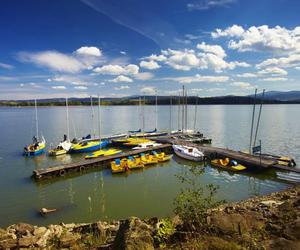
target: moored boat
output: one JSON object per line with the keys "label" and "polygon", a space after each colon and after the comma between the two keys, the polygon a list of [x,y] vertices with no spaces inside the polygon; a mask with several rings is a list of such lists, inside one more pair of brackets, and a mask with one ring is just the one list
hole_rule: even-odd
{"label": "moored boat", "polygon": [[58,146],[56,148],[52,149],[49,150],[48,153],[50,156],[57,156],[62,155],[68,153],[72,145],[72,143],[68,140],[66,135],[64,135],[64,140],[58,144]]}
{"label": "moored boat", "polygon": [[33,139],[33,143],[28,145],[29,146],[24,147],[24,155],[27,156],[32,156],[39,155],[43,153],[46,146],[46,142],[43,136],[42,139],[43,140],[38,140],[37,137],[34,136]]}
{"label": "moored boat", "polygon": [[217,167],[222,168],[227,170],[236,171],[242,171],[247,169],[246,167],[240,164],[237,161],[233,160],[228,159],[230,158],[227,158],[223,159],[217,159],[211,160],[211,165]]}
{"label": "moored boat", "polygon": [[84,141],[80,141],[77,143],[73,144],[70,150],[70,153],[83,153],[95,151],[107,146],[109,143],[109,141],[107,140],[101,140],[103,141],[97,140],[82,140]]}
{"label": "moored boat", "polygon": [[144,165],[149,165],[158,163],[158,159],[152,155],[151,154],[147,154],[141,153],[140,156],[141,156],[141,160]]}
{"label": "moored boat", "polygon": [[165,162],[171,160],[171,159],[173,156],[172,154],[168,155],[163,152],[159,153],[155,152],[157,151],[152,151],[152,153],[154,156],[158,161],[159,162]]}
{"label": "moored boat", "polygon": [[137,150],[140,149],[144,149],[154,147],[161,146],[162,144],[154,142],[155,141],[148,141],[150,142],[146,142],[138,144],[139,145],[131,149]]}
{"label": "moored boat", "polygon": [[113,148],[109,148],[111,149],[101,149],[97,151],[91,153],[85,156],[85,159],[90,159],[99,157],[104,156],[108,156],[118,154],[122,152],[121,150]]}
{"label": "moored boat", "polygon": [[173,149],[176,155],[182,158],[193,161],[203,161],[204,159],[204,153],[197,149],[198,148],[182,145],[172,145]]}

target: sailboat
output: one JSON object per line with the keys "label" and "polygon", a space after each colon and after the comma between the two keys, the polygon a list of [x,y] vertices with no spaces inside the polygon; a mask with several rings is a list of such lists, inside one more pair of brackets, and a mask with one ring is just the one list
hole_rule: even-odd
{"label": "sailboat", "polygon": [[101,103],[99,95],[98,97],[98,118],[99,134],[99,138],[100,146],[99,150],[96,151],[89,154],[85,156],[85,160],[86,159],[96,158],[102,156],[107,156],[121,153],[123,151],[116,149],[102,149],[102,146],[106,146],[107,145],[106,142],[108,143],[108,140],[102,140],[101,142],[101,128],[100,107]]}
{"label": "sailboat", "polygon": [[38,136],[39,132],[38,127],[38,121],[37,106],[37,102],[35,99],[35,116],[36,130],[36,134],[37,135],[33,136],[33,140],[32,144],[30,144],[24,147],[24,155],[27,156],[33,156],[38,155],[43,153],[46,146],[46,142],[43,136],[42,137],[40,141]]}
{"label": "sailboat", "polygon": [[69,151],[72,145],[69,138],[70,138],[69,125],[69,117],[68,102],[68,98],[66,98],[66,108],[67,126],[67,135],[64,135],[64,137],[63,141],[58,144],[56,148],[49,150],[48,152],[50,156],[57,156],[65,154]]}
{"label": "sailboat", "polygon": [[[97,139],[95,139],[95,134],[93,140],[89,135],[89,137],[74,143],[73,144],[70,150],[70,153],[83,153],[96,151],[105,147],[109,144],[109,141],[107,140],[101,140],[101,138]],[[94,120],[93,103],[92,98],[91,96],[91,100],[92,118],[93,132],[95,132],[94,129]]]}

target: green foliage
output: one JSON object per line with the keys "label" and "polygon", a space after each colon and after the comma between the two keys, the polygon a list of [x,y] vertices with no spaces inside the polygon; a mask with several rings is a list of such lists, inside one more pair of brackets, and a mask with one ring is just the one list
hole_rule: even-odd
{"label": "green foliage", "polygon": [[171,220],[169,219],[163,219],[159,222],[159,226],[156,233],[154,237],[154,239],[160,247],[164,247],[166,244],[166,243],[170,237],[175,231],[175,227]]}
{"label": "green foliage", "polygon": [[219,187],[212,184],[205,185],[204,188],[199,182],[199,178],[204,172],[204,167],[197,166],[193,166],[182,174],[176,176],[184,186],[181,190],[179,194],[175,199],[174,203],[175,207],[174,212],[188,225],[192,227],[202,225],[206,223],[206,213],[208,209],[215,207],[223,203],[225,201],[217,201],[215,198],[217,191]]}

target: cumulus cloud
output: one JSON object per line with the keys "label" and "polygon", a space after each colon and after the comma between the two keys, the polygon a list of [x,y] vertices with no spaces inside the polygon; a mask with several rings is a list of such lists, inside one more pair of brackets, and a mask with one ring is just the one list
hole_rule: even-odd
{"label": "cumulus cloud", "polygon": [[134,81],[130,78],[126,76],[120,75],[119,76],[115,78],[112,80],[109,81],[112,82],[117,83],[120,82],[132,82]]}
{"label": "cumulus cloud", "polygon": [[127,85],[122,85],[124,86],[116,87],[114,89],[119,91],[120,90],[124,90],[129,89],[131,88]]}
{"label": "cumulus cloud", "polygon": [[154,76],[154,74],[150,72],[141,72],[139,73],[134,75],[134,78],[138,80],[149,80],[153,78]]}
{"label": "cumulus cloud", "polygon": [[277,67],[271,67],[258,71],[258,74],[264,75],[268,74],[273,75],[286,75],[289,73],[285,70]]}
{"label": "cumulus cloud", "polygon": [[142,88],[141,87],[140,92],[141,92],[145,94],[152,95],[153,95],[157,92],[156,91],[155,87],[151,86],[146,86]]}
{"label": "cumulus cloud", "polygon": [[14,66],[9,64],[3,63],[0,62],[0,68],[7,69],[9,70],[14,68]]}
{"label": "cumulus cloud", "polygon": [[231,86],[238,87],[244,89],[252,89],[254,88],[250,83],[246,82],[234,82],[230,84]]}
{"label": "cumulus cloud", "polygon": [[164,61],[167,59],[164,55],[160,54],[161,55],[152,54],[151,55],[143,58],[143,59],[153,61],[163,62]]}
{"label": "cumulus cloud", "polygon": [[75,86],[74,89],[81,90],[85,90],[88,88],[85,86]]}
{"label": "cumulus cloud", "polygon": [[66,87],[61,85],[62,86],[53,86],[50,88],[57,90],[62,90],[66,89]]}
{"label": "cumulus cloud", "polygon": [[227,76],[205,76],[198,74],[194,75],[196,76],[178,77],[172,77],[162,79],[164,80],[169,80],[178,82],[184,84],[202,82],[208,82],[213,83],[225,82],[229,80],[229,77]]}
{"label": "cumulus cloud", "polygon": [[138,74],[139,70],[139,68],[137,65],[133,64],[129,64],[126,66],[114,65],[110,64],[108,65],[103,65],[105,66],[95,68],[93,71],[96,73],[110,75],[122,75],[120,74],[127,75],[133,75]]}
{"label": "cumulus cloud", "polygon": [[256,66],[258,69],[271,66],[275,66],[285,68],[294,67],[300,65],[300,53],[298,54],[292,54],[286,57],[272,58],[265,60],[262,62],[256,65]]}
{"label": "cumulus cloud", "polygon": [[272,82],[283,81],[287,81],[288,79],[284,77],[271,77],[267,78],[261,79],[261,81]]}
{"label": "cumulus cloud", "polygon": [[217,45],[209,45],[204,42],[200,43],[202,44],[197,44],[197,48],[202,50],[206,53],[211,53],[222,58],[226,57],[226,53],[224,49],[221,46]]}
{"label": "cumulus cloud", "polygon": [[90,56],[100,57],[102,54],[101,50],[96,47],[90,47],[84,46],[80,48],[75,51],[75,52],[77,55]]}
{"label": "cumulus cloud", "polygon": [[156,61],[151,60],[149,61],[141,61],[140,63],[140,67],[150,70],[152,70],[157,69],[161,67]]}
{"label": "cumulus cloud", "polygon": [[89,85],[89,83],[85,81],[84,81],[79,78],[75,76],[69,75],[62,75],[60,76],[56,76],[52,78],[47,79],[48,82],[55,82],[68,83],[74,85]]}
{"label": "cumulus cloud", "polygon": [[258,75],[254,73],[244,73],[242,74],[238,74],[235,76],[242,78],[256,78]]}
{"label": "cumulus cloud", "polygon": [[18,54],[20,60],[24,62],[29,62],[33,63],[38,66],[45,67],[46,67],[52,70],[61,72],[76,73],[80,71],[80,70],[84,68],[84,66],[80,61],[73,57],[56,51],[45,51],[41,52],[31,53],[26,52],[22,52]]}
{"label": "cumulus cloud", "polygon": [[284,27],[278,26],[271,28],[267,25],[257,26],[252,26],[248,29],[244,30],[242,26],[234,25],[224,30],[218,29],[210,34],[214,38],[224,37],[228,37],[233,38],[228,42],[228,47],[242,52],[247,51],[256,51],[282,53],[289,53],[297,51],[300,52],[300,41],[299,37],[300,31],[300,26],[296,27],[293,29],[288,29]]}

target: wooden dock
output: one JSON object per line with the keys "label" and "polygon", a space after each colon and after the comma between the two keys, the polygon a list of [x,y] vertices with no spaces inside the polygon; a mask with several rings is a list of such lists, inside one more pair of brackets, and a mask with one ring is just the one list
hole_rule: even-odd
{"label": "wooden dock", "polygon": [[85,159],[74,163],[58,165],[46,168],[37,169],[33,171],[32,177],[36,179],[36,180],[40,180],[49,178],[54,177],[60,177],[64,176],[68,173],[73,172],[83,172],[89,169],[94,168],[98,168],[103,169],[109,167],[111,161],[116,159],[130,156],[142,153],[151,152],[152,150],[163,151],[169,151],[172,149],[171,144],[163,144],[163,145],[155,147],[148,148],[146,149],[132,150],[118,154],[114,155],[101,157],[93,159]]}

